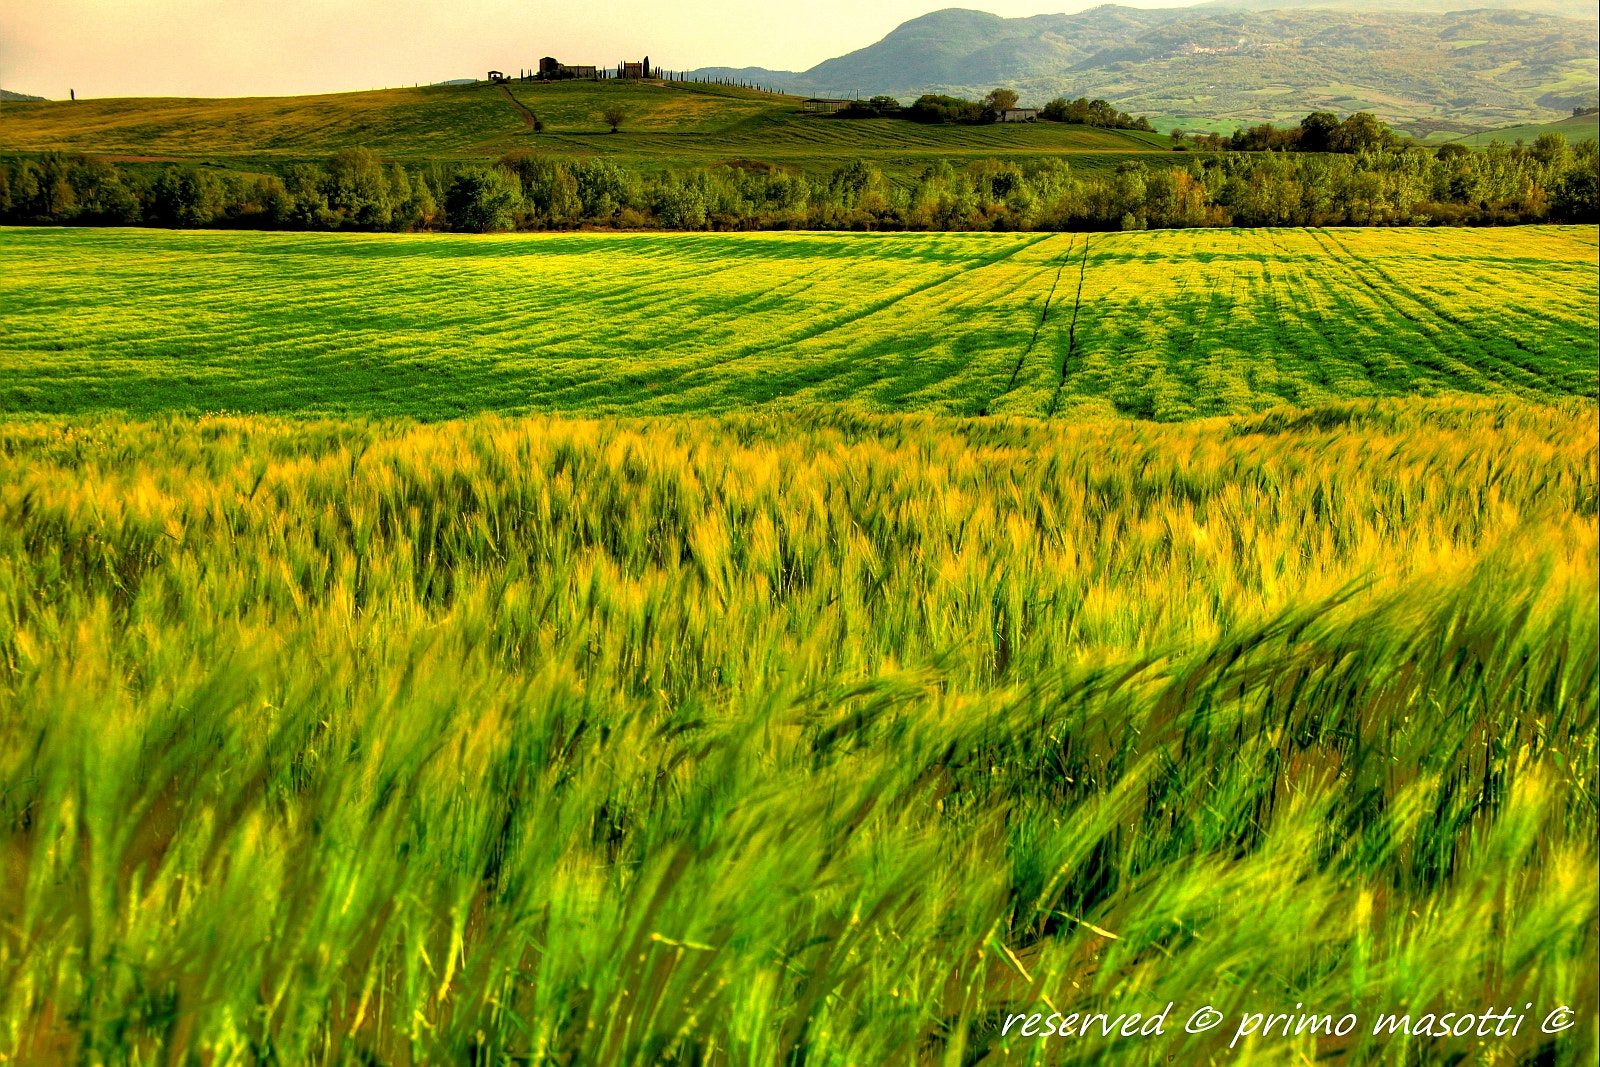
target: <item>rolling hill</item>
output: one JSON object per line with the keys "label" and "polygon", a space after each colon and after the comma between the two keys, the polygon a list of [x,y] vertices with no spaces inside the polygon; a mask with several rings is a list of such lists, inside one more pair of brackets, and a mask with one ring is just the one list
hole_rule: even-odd
{"label": "rolling hill", "polygon": [[[576,81],[544,84],[437,86],[303,97],[228,99],[108,99],[7,104],[0,130],[0,153],[82,152],[128,163],[211,162],[247,169],[322,158],[343,147],[364,146],[389,159],[415,162],[471,158],[491,159],[525,148],[571,157],[602,157],[635,166],[693,166],[754,160],[793,169],[827,172],[847,160],[864,159],[892,172],[914,172],[934,161],[1072,154],[1074,166],[1091,170],[1164,147],[1165,138],[1137,137],[1118,131],[1051,123],[997,126],[930,126],[897,119],[856,120],[804,114],[796,98],[728,86]],[[601,113],[615,104],[627,115],[621,133],[611,135]],[[530,114],[542,127],[531,129]]]}
{"label": "rolling hill", "polygon": [[[997,85],[1011,86],[1036,103],[1060,94],[1104,97],[1126,112],[1178,119],[1218,120],[1225,124],[1279,120],[1321,108],[1345,112],[1367,109],[1419,136],[1440,128],[1466,133],[1480,127],[1547,121],[1597,100],[1597,24],[1590,8],[1587,19],[1496,8],[1449,12],[1334,10],[1278,0],[1229,4],[1170,9],[1142,9],[1105,5],[1075,14],[1008,19],[975,10],[945,9],[906,22],[880,41],[797,74],[744,68],[736,76],[797,92],[911,96],[930,91],[975,95]],[[1561,13],[1581,13],[1563,1]]]}
{"label": "rolling hill", "polygon": [[[82,152],[133,162],[209,161],[248,166],[320,158],[339,148],[362,144],[391,159],[493,158],[518,149],[540,149],[647,165],[699,165],[750,159],[809,170],[830,169],[843,159],[865,158],[893,171],[916,171],[933,160],[1076,154],[1087,168],[1113,165],[1119,154],[1166,148],[1111,131],[1044,124],[1022,128],[924,126],[899,120],[842,120],[804,115],[794,94],[891,94],[906,99],[927,90],[974,96],[1007,84],[1035,103],[1059,94],[1099,97],[1168,126],[1228,131],[1242,123],[1294,121],[1310,110],[1371,111],[1416,137],[1515,138],[1520,130],[1566,118],[1574,107],[1596,101],[1597,22],[1494,8],[1440,14],[1308,9],[1254,11],[1231,3],[1153,10],[1106,5],[1076,14],[1007,19],[974,10],[947,9],[912,19],[876,43],[797,74],[752,68],[704,68],[700,77],[783,88],[789,95],[716,84],[582,82],[442,85],[302,97],[221,99],[6,100],[0,152]],[[620,135],[611,136],[601,114],[615,104],[627,115]]]}

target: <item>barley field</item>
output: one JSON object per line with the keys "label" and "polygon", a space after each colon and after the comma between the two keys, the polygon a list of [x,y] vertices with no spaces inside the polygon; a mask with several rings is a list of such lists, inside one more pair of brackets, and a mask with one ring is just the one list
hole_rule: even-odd
{"label": "barley field", "polygon": [[1218,230],[1104,234],[547,234],[483,237],[1,229],[0,235],[0,1062],[48,1065],[930,1065],[1119,1063],[1592,1064],[1600,1045],[1600,752],[1600,468],[1596,235],[1592,226],[1493,230]]}
{"label": "barley field", "polygon": [[0,412],[69,414],[111,410],[150,417],[173,411],[443,418],[481,413],[703,414],[824,404],[858,411],[1077,418],[1119,416],[1168,421],[1367,399],[1445,395],[1594,398],[1597,387],[1597,240],[1593,226],[1467,230],[1197,230],[1104,234],[741,234],[335,235],[30,228],[0,231]]}
{"label": "barley field", "polygon": [[[1594,402],[1504,398],[1383,399],[1194,421],[965,419],[825,410],[701,418],[480,417],[450,422],[214,416],[12,418],[0,424],[0,872],[0,1056],[27,1064],[890,1064],[1117,1062],[1593,1063],[1596,997],[1597,449]],[[1502,1037],[1370,1036],[1377,1013],[1485,1012],[1528,1014]],[[1300,1010],[1362,1020],[1353,1033],[1239,1034],[1249,1015]],[[1023,1037],[1016,1016],[1084,1017],[1067,1038]],[[1118,1037],[1128,1014],[1165,1019],[1161,1037]],[[1549,1037],[1539,1022],[1561,1005],[1577,1011],[1579,1028]],[[1193,1035],[1183,1022],[1208,1004],[1227,1020]]]}

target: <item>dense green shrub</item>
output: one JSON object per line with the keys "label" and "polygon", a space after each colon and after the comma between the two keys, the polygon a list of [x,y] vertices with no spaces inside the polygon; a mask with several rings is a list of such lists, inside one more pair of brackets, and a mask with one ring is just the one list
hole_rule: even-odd
{"label": "dense green shrub", "polygon": [[898,100],[888,95],[876,95],[869,98],[855,100],[843,113],[847,117],[867,118],[892,116],[900,113],[901,106]]}
{"label": "dense green shrub", "polygon": [[1119,129],[1135,129],[1149,131],[1153,129],[1145,116],[1134,118],[1117,110],[1103,99],[1090,100],[1082,97],[1070,102],[1064,97],[1057,97],[1046,104],[1040,111],[1040,117],[1050,121]]}
{"label": "dense green shrub", "polygon": [[488,232],[510,229],[513,222],[513,211],[522,199],[522,191],[515,175],[501,168],[467,170],[457,174],[447,193],[446,208],[455,228],[475,232]]}
{"label": "dense green shrub", "polygon": [[935,124],[954,123],[976,123],[983,120],[983,107],[978,103],[955,97],[935,94],[924,94],[915,101],[906,116],[916,121]]}

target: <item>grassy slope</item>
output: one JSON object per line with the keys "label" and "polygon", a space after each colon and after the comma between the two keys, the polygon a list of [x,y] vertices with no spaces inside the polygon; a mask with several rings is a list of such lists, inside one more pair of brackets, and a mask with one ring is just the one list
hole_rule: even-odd
{"label": "grassy slope", "polygon": [[[923,125],[896,120],[850,120],[767,114],[749,118],[723,130],[707,133],[626,130],[614,137],[595,131],[549,131],[544,136],[516,138],[517,146],[543,147],[564,154],[598,154],[636,164],[675,162],[715,163],[738,158],[749,158],[812,170],[826,169],[857,158],[876,162],[893,172],[904,172],[943,159],[954,161],[991,158],[1035,158],[1065,155],[1080,169],[1103,169],[1138,153],[1154,157],[1148,146],[1116,131],[1051,124],[967,127]],[[1171,156],[1163,152],[1154,158],[1169,163]]]}
{"label": "grassy slope", "polygon": [[480,87],[429,87],[301,97],[202,99],[126,98],[6,105],[0,125],[0,150],[37,152],[51,150],[197,159],[249,157],[319,157],[345,146],[362,145],[387,154],[410,157],[471,153],[474,145],[521,129],[522,119],[502,96]]}
{"label": "grassy slope", "polygon": [[[852,417],[398,423],[103,418],[0,423],[0,914],[9,953],[0,974],[0,1056],[36,1067],[170,1063],[1196,1063],[1455,1064],[1469,1047],[1483,1063],[1592,1064],[1596,999],[1596,444],[1592,403],[1559,410],[1504,400],[1336,406],[1299,415],[1172,426],[1085,420],[1055,425]],[[1162,1037],[1039,1039],[1002,1026],[1010,1013],[1158,1013],[1170,1002]],[[1500,1038],[1370,1038],[1378,1012],[1483,1012],[1514,1003]],[[1352,1038],[1274,1035],[1227,1048],[1246,1012],[1296,1012],[1360,1017]],[[1228,1016],[1219,1029],[1191,1037],[1183,1023],[1205,1003]],[[1549,1039],[1538,1023],[1565,1003],[1579,1028]]]}
{"label": "grassy slope", "polygon": [[860,410],[1022,414],[1115,412],[1162,419],[1253,411],[1276,404],[1449,392],[1592,397],[1596,391],[1596,236],[1592,226],[1491,230],[1175,231],[1101,235],[591,234],[481,237],[15,229],[0,231],[0,402],[6,411],[165,410],[307,411],[444,416],[476,411],[706,412],[801,402],[842,402]]}
{"label": "grassy slope", "polygon": [[[495,157],[514,149],[533,148],[573,155],[603,155],[632,163],[698,165],[745,157],[824,170],[847,158],[867,158],[903,171],[936,159],[1070,154],[1092,168],[1128,152],[1150,151],[1151,145],[1116,132],[1048,124],[995,127],[924,126],[904,121],[855,121],[802,115],[795,99],[729,87],[682,88],[651,84],[570,82],[550,85],[518,83],[508,91],[546,125],[537,136],[503,92],[487,85],[387,90],[316,97],[209,100],[117,99],[6,105],[0,125],[0,151],[63,151],[215,161],[245,165],[321,157],[340,147],[364,145],[392,158]],[[629,115],[623,133],[610,136],[600,114],[614,103]]]}
{"label": "grassy slope", "polygon": [[1570,144],[1575,144],[1583,140],[1600,137],[1600,116],[1591,114],[1580,116],[1574,116],[1548,123],[1504,128],[1454,139],[1456,142],[1471,147],[1486,147],[1495,140],[1510,145],[1520,138],[1530,145],[1540,135],[1551,132],[1561,132]]}
{"label": "grassy slope", "polygon": [[706,133],[719,131],[747,118],[779,111],[796,111],[798,99],[730,87],[708,86],[671,86],[653,83],[571,81],[554,83],[514,82],[507,87],[512,96],[538,115],[550,130],[600,132],[607,130],[600,113],[612,105],[621,106],[627,115],[627,129]]}

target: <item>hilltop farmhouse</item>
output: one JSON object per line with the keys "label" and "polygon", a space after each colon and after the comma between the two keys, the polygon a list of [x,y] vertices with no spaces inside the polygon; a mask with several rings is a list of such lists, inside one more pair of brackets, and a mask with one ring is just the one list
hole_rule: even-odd
{"label": "hilltop farmhouse", "polygon": [[552,57],[547,56],[540,59],[537,80],[549,81],[579,79],[595,79],[599,77],[599,68],[593,65],[567,65]]}
{"label": "hilltop farmhouse", "polygon": [[[547,56],[540,59],[537,72],[530,70],[519,74],[519,80],[553,81],[572,80],[596,80],[608,78],[629,79],[637,80],[662,77],[661,69],[652,66],[648,55],[640,61],[620,61],[614,70],[593,65],[573,65],[563,63],[554,57]],[[489,71],[489,81],[509,80],[507,76],[497,71]]]}

